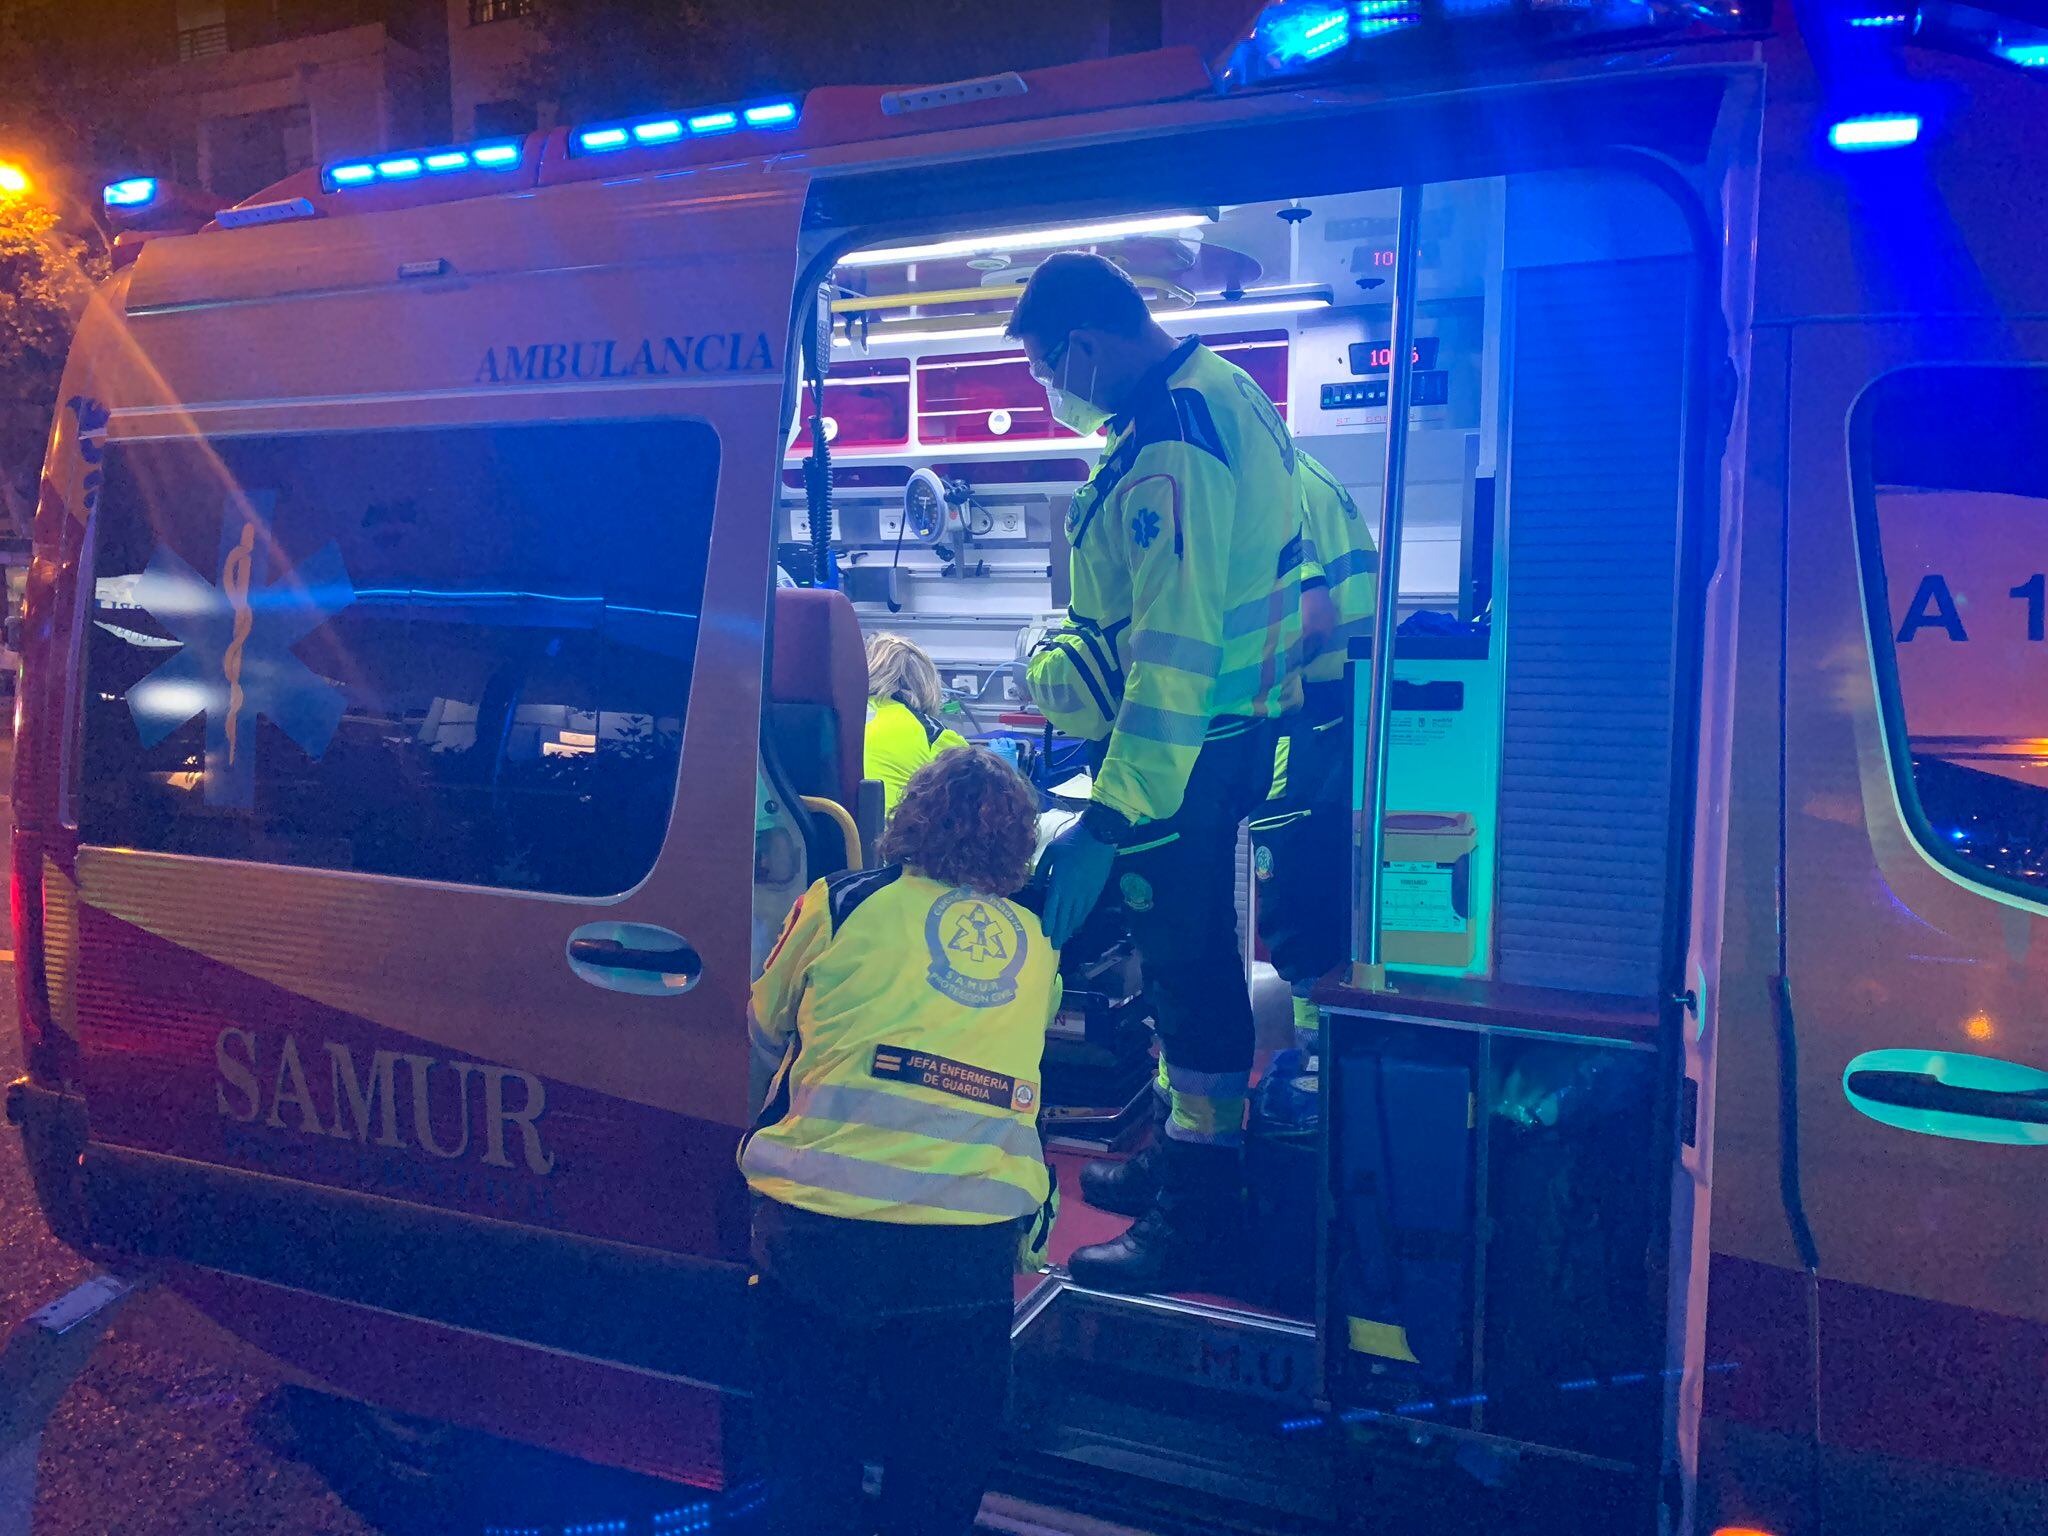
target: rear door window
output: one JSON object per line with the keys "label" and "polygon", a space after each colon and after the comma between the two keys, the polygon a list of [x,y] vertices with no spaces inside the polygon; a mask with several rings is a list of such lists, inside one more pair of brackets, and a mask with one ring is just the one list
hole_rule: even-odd
{"label": "rear door window", "polygon": [[93,603],[86,650],[81,832],[93,844],[584,896],[629,890],[653,867],[669,822],[688,698],[718,465],[717,437],[704,423],[662,420],[109,442],[96,518]]}
{"label": "rear door window", "polygon": [[1925,366],[1888,374],[1866,391],[1851,420],[1863,585],[1888,754],[1906,824],[1933,859],[1978,884],[2038,899],[2048,892],[2048,454],[2048,369],[2016,366]]}

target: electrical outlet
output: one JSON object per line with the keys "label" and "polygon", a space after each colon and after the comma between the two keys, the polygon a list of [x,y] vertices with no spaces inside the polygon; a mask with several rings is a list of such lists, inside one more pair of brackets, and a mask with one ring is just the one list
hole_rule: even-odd
{"label": "electrical outlet", "polygon": [[903,523],[903,513],[900,508],[882,510],[879,514],[879,539],[883,542],[893,544],[897,539]]}
{"label": "electrical outlet", "polygon": [[1001,679],[1002,698],[1007,702],[1013,702],[1019,699],[1020,693],[1017,679],[1013,675],[1005,674]]}
{"label": "electrical outlet", "polygon": [[807,543],[811,536],[811,521],[808,507],[800,505],[789,509],[789,538],[791,542]]}
{"label": "electrical outlet", "polygon": [[991,509],[992,522],[987,531],[977,536],[984,541],[1020,541],[1028,537],[1024,509],[1014,506],[1003,506]]}

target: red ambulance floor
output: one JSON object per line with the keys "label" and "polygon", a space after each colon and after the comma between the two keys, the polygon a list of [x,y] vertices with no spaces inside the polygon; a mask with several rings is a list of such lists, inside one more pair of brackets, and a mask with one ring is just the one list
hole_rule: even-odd
{"label": "red ambulance floor", "polygon": [[[1079,1185],[1080,1169],[1095,1158],[1088,1154],[1066,1151],[1052,1151],[1047,1157],[1060,1183],[1061,1207],[1048,1249],[1052,1263],[1063,1266],[1077,1248],[1111,1240],[1131,1226],[1131,1218],[1097,1210],[1083,1202]],[[1176,1299],[1301,1321],[1308,1321],[1254,1302],[1217,1293],[1170,1293]],[[1019,1301],[1032,1292],[1042,1277],[1018,1276],[1016,1294]]]}

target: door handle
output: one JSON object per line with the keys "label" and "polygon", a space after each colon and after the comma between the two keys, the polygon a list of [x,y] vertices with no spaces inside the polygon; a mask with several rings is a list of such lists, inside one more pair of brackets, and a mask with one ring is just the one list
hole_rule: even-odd
{"label": "door handle", "polygon": [[654,925],[613,921],[588,924],[576,929],[568,939],[564,951],[570,967],[582,980],[606,989],[653,996],[676,996],[690,989],[702,975],[702,958],[688,941],[669,930]]}
{"label": "door handle", "polygon": [[1968,1053],[1891,1048],[1862,1054],[1849,1063],[1842,1078],[1845,1095],[1859,1112],[1894,1127],[1947,1138],[2007,1144],[2048,1144],[2048,1071]]}

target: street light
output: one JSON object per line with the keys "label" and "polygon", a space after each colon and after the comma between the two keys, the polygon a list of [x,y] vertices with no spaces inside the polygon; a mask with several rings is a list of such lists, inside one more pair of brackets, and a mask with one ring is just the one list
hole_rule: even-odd
{"label": "street light", "polygon": [[25,194],[31,189],[31,180],[21,166],[12,162],[0,161],[0,196],[17,197]]}

